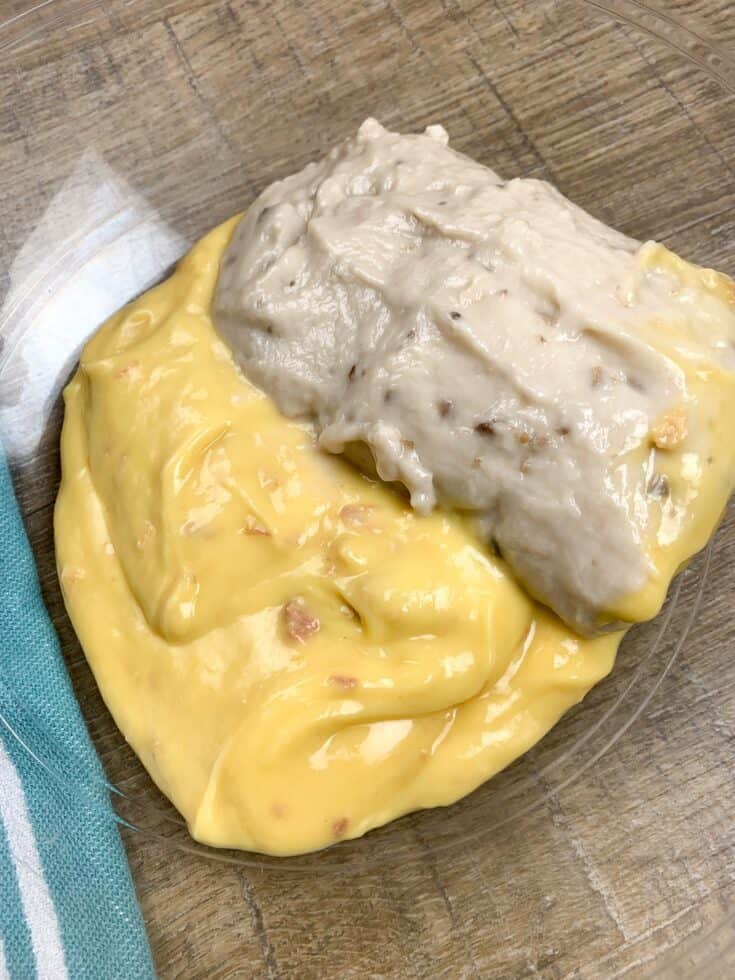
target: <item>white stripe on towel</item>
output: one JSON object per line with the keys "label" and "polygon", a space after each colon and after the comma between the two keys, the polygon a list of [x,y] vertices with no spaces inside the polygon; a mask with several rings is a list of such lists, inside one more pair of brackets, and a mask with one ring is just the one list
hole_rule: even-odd
{"label": "white stripe on towel", "polygon": [[25,919],[30,933],[38,980],[67,980],[68,976],[58,920],[43,871],[37,846],[30,820],[22,784],[17,772],[0,739],[0,821],[4,824],[10,856],[14,866]]}

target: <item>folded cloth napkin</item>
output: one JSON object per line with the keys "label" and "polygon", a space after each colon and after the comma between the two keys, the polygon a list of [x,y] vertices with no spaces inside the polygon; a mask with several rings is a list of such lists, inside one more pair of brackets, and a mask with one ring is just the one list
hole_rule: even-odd
{"label": "folded cloth napkin", "polygon": [[88,978],[95,980],[143,980],[154,977],[151,955],[118,828],[109,800],[109,789],[72,691],[56,636],[42,601],[32,556],[19,513],[3,451],[0,445],[0,980]]}

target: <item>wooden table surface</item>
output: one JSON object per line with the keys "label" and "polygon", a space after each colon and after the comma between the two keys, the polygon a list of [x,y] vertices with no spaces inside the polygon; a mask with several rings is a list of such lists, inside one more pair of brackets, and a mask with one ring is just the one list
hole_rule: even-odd
{"label": "wooden table surface", "polygon": [[[0,154],[0,432],[11,454],[15,484],[37,559],[42,585],[89,726],[110,778],[130,795],[152,832],[123,831],[158,970],[162,978],[563,977],[734,976],[735,910],[735,657],[733,653],[735,514],[732,508],[709,553],[684,574],[666,630],[658,622],[631,635],[614,674],[532,754],[457,808],[406,819],[353,845],[298,863],[224,861],[181,845],[186,837],[122,741],[100,700],[61,604],[53,563],[51,516],[58,475],[59,392],[85,336],[108,311],[146,285],[207,228],[245,206],[268,182],[303,165],[372,114],[394,128],[416,129],[441,120],[457,146],[503,173],[549,178],[574,200],[638,239],[655,236],[695,260],[735,274],[735,35],[731,0],[659,1],[663,18],[648,19],[637,2],[616,2],[616,23],[589,3],[543,0],[108,0],[1,0],[0,10]],[[595,758],[651,692],[651,702],[599,759]],[[570,756],[564,754],[584,732],[589,738]],[[646,35],[641,22],[669,39]]]}

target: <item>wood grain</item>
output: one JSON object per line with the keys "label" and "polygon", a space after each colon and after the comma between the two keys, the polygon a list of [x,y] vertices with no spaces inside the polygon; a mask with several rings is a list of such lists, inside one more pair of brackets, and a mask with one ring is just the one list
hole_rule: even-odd
{"label": "wood grain", "polygon": [[[228,862],[182,846],[187,837],[111,723],[64,612],[55,577],[51,521],[58,476],[59,391],[73,364],[78,340],[71,306],[49,325],[48,347],[60,350],[46,378],[12,327],[39,328],[33,301],[88,275],[89,256],[56,268],[50,260],[67,231],[47,227],[59,200],[95,192],[89,178],[75,190],[81,160],[93,173],[115,173],[117,194],[138,196],[183,246],[247,203],[269,182],[304,165],[372,113],[393,128],[414,129],[439,120],[449,128],[454,145],[504,173],[548,178],[579,203],[636,238],[657,237],[694,260],[735,273],[735,96],[676,50],[627,21],[615,23],[582,2],[542,0],[272,0],[58,0],[47,4],[4,0],[0,13],[9,23],[0,31],[0,287],[5,298],[0,327],[0,411],[6,438],[29,423],[24,391],[43,391],[44,415],[33,452],[14,451],[13,476],[38,564],[41,582],[88,725],[111,780],[134,799],[127,816],[150,829],[123,833],[159,972],[162,978],[549,978],[639,977],[661,968],[664,976],[735,976],[735,925],[707,932],[735,910],[735,660],[734,653],[735,515],[733,509],[713,545],[702,604],[686,642],[662,678],[694,606],[707,561],[701,556],[686,574],[668,628],[654,650],[661,623],[638,630],[625,645],[616,671],[540,747],[451,811],[412,816],[364,840],[302,862]],[[733,52],[735,37],[730,0],[660,1],[659,11]],[[643,713],[597,762],[594,758],[655,684],[661,684]],[[628,685],[622,707],[569,759],[564,752],[603,718]],[[47,229],[29,254],[29,236],[35,228]],[[719,957],[695,971],[710,947]],[[617,3],[618,10],[640,14],[640,5]]]}

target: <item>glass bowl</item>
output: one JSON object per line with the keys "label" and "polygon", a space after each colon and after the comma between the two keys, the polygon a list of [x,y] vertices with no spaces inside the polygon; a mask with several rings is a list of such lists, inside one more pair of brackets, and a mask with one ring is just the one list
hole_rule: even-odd
{"label": "glass bowl", "polygon": [[[735,677],[729,621],[735,539],[733,508],[709,548],[677,578],[662,615],[628,634],[613,672],[533,750],[471,796],[450,808],[410,815],[361,839],[313,855],[285,860],[201,847],[150,780],[108,715],[65,614],[55,575],[51,522],[58,477],[60,394],[86,337],[115,309],[166,274],[176,259],[206,230],[247,205],[268,182],[304,166],[372,114],[389,127],[409,132],[439,121],[449,129],[452,145],[503,174],[542,177],[601,219],[638,239],[657,238],[689,259],[735,275],[735,63],[725,43],[712,43],[728,4],[710,4],[711,23],[694,22],[689,5],[628,2],[371,2],[275,4],[266,10],[237,2],[119,0],[109,3],[15,3],[0,29],[4,182],[0,332],[0,428],[48,605],[59,635],[75,689],[103,763],[150,924],[167,886],[205,857],[204,904],[215,901],[214,874],[265,874],[263,913],[274,890],[306,875],[309,882],[429,874],[451,920],[454,906],[495,908],[504,925],[485,924],[485,940],[494,950],[477,967],[482,976],[562,975],[565,968],[586,977],[635,968],[659,969],[692,931],[705,937],[727,911],[733,877],[732,689]],[[28,717],[21,700],[5,693],[0,716],[66,794],[90,791],[66,748],[44,737],[43,719]],[[534,909],[545,934],[524,940],[524,909]],[[169,867],[154,882],[144,868],[149,859]],[[597,936],[581,953],[581,936]]]}

